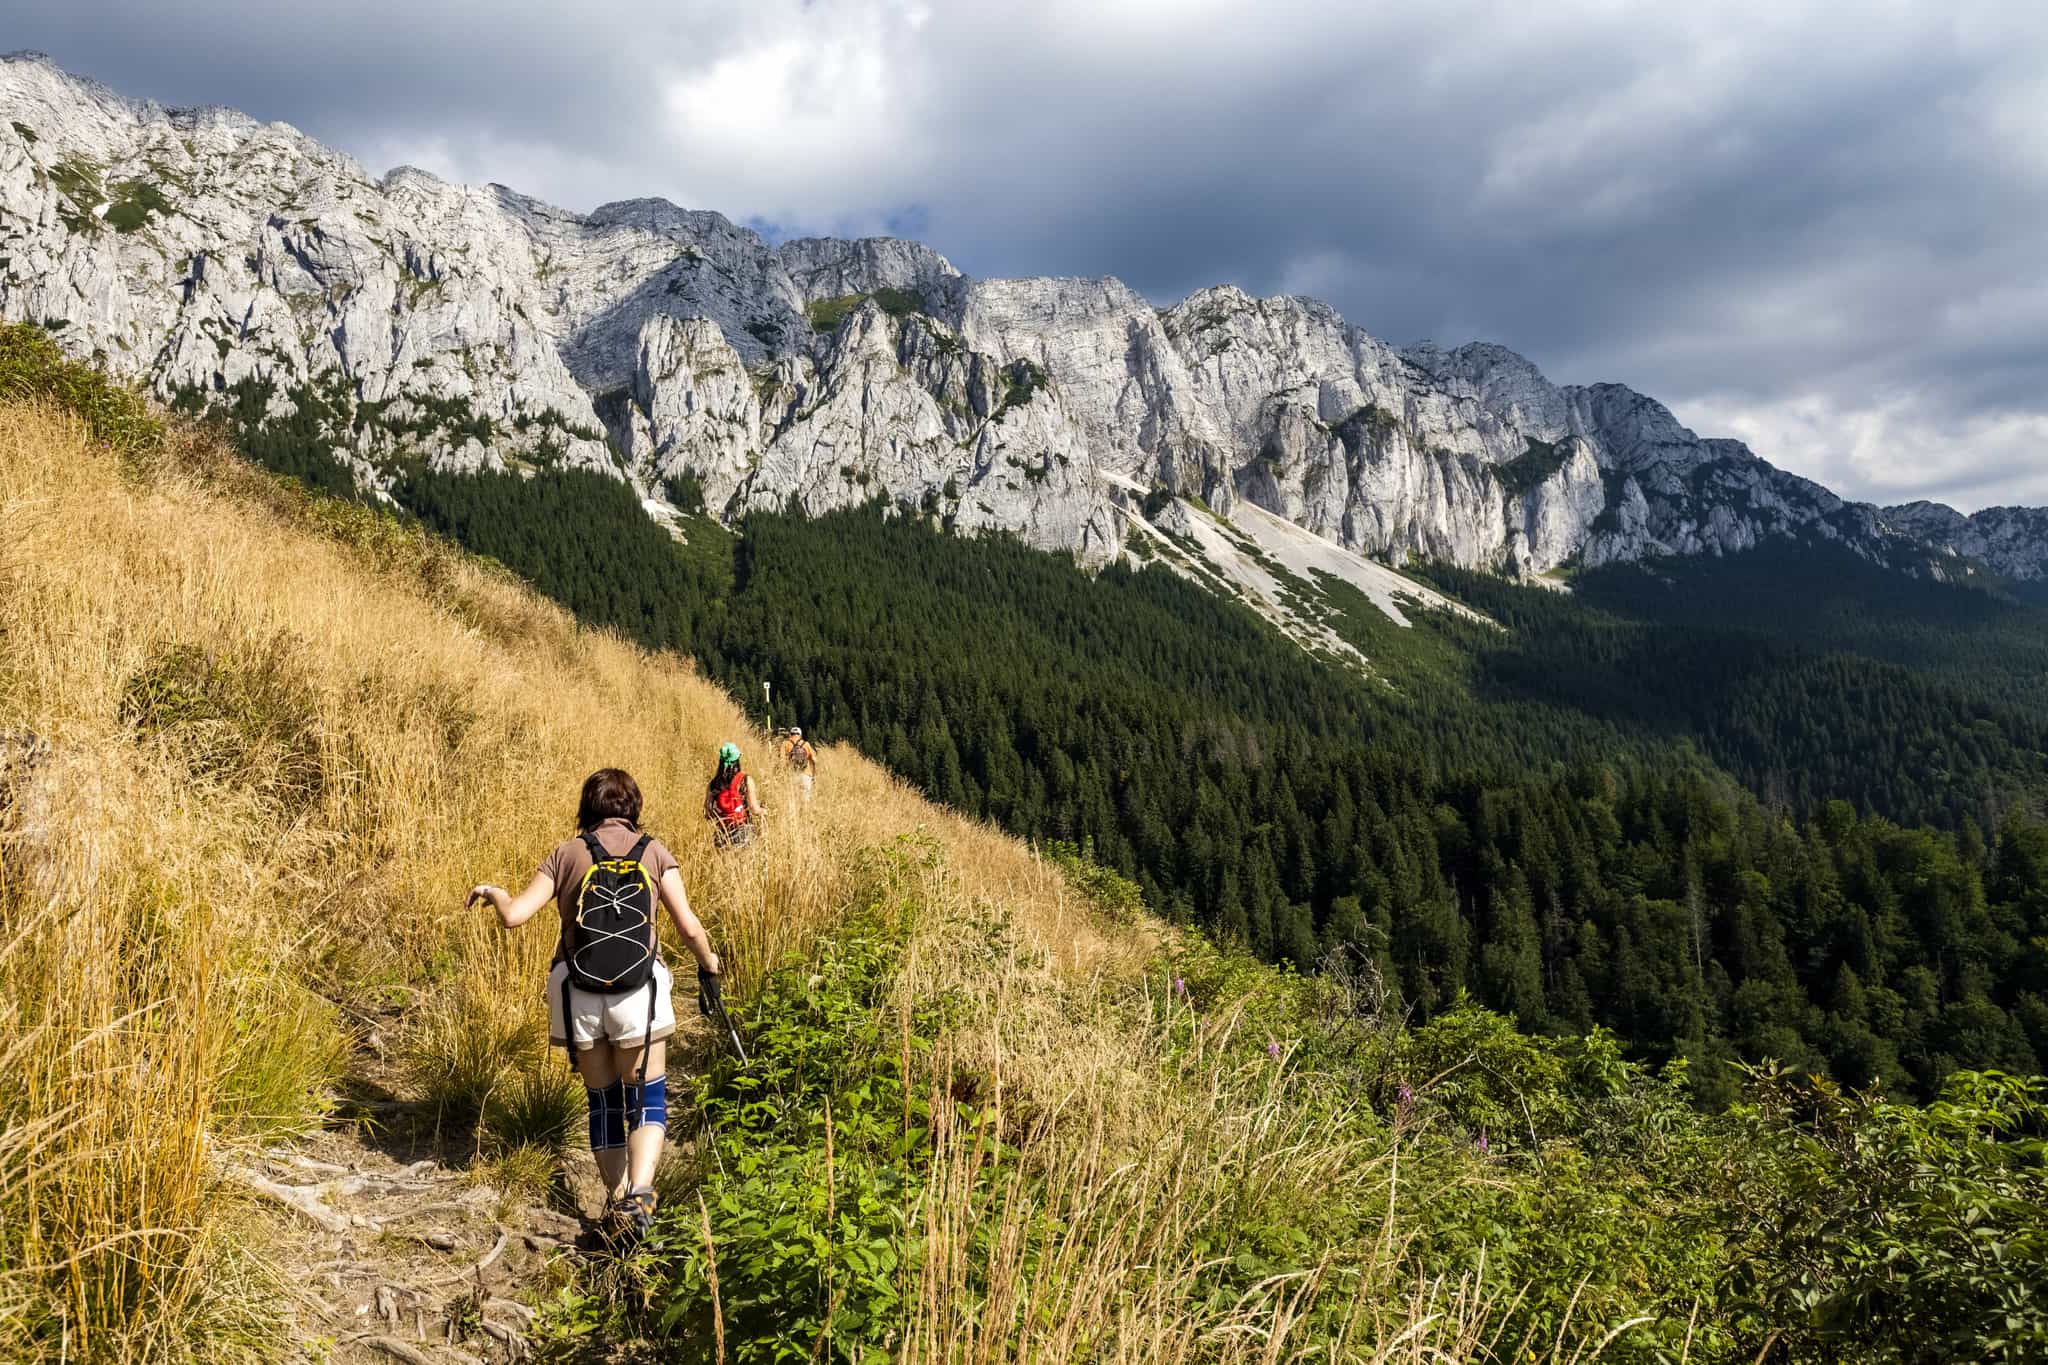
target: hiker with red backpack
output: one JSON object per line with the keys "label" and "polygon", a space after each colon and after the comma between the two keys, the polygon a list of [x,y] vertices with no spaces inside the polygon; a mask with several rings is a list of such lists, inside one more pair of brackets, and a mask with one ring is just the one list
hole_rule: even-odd
{"label": "hiker with red backpack", "polygon": [[552,900],[558,908],[561,932],[547,987],[551,1044],[566,1049],[587,1090],[590,1143],[607,1192],[603,1227],[615,1239],[637,1241],[651,1226],[657,1198],[652,1184],[666,1131],[666,1041],[676,1030],[670,972],[660,957],[656,911],[658,903],[698,963],[699,1011],[723,1019],[720,962],[700,921],[690,909],[678,863],[667,848],[639,829],[643,797],[633,777],[619,769],[602,769],[584,781],[577,816],[578,836],[560,843],[539,866],[527,888],[515,897],[497,885],[474,886],[464,906],[488,899],[504,929],[516,929]]}
{"label": "hiker with red backpack", "polygon": [[740,847],[752,842],[758,819],[765,813],[758,801],[751,778],[740,768],[741,752],[737,744],[726,742],[720,746],[718,768],[707,786],[704,808],[705,818],[713,822],[714,841],[721,847]]}

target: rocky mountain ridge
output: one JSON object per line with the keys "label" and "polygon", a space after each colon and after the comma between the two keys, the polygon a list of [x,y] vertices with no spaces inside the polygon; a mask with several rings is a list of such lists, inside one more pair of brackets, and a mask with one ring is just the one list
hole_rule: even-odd
{"label": "rocky mountain ridge", "polygon": [[1351,551],[1397,563],[1411,554],[1530,574],[1654,555],[1733,552],[1774,534],[1807,535],[1939,573],[2048,577],[2048,512],[1968,518],[1924,504],[1881,511],[1774,468],[1736,442],[1699,439],[1657,402],[1618,385],[1558,386],[1501,346],[1391,348],[1310,298],[1256,299],[1225,285],[1161,310],[1114,278],[970,280],[930,248],[896,239],[768,241],[716,213],[633,199],[576,215],[503,188],[453,185],[411,167],[372,180],[355,162],[290,128],[219,109],[173,110],[120,96],[29,53],[0,59],[0,317],[42,323],[68,348],[188,405],[223,404],[313,432],[371,488],[407,459],[458,470],[590,467],[629,479],[655,506],[699,500],[723,517],[794,502],[811,515],[878,496],[967,532],[1000,529],[1104,563],[1180,498],[1228,515],[1241,499]]}

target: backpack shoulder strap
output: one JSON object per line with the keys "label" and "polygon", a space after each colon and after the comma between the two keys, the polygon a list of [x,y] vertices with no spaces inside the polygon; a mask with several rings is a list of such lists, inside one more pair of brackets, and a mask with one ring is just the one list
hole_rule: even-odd
{"label": "backpack shoulder strap", "polygon": [[652,842],[652,835],[643,832],[638,840],[625,857],[625,861],[639,863],[646,850]]}
{"label": "backpack shoulder strap", "polygon": [[605,851],[595,835],[594,831],[586,830],[581,837],[590,853],[593,863],[601,863],[610,859],[611,855]]}

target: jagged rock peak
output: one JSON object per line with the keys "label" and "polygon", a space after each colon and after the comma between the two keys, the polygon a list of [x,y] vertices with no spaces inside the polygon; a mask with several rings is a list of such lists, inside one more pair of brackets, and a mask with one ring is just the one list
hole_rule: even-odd
{"label": "jagged rock peak", "polygon": [[787,240],[775,249],[776,257],[808,303],[876,291],[885,288],[943,294],[965,279],[952,263],[936,251],[920,243],[889,237],[871,237],[851,240],[813,237]]}
{"label": "jagged rock peak", "polygon": [[593,227],[629,227],[653,234],[687,241],[709,236],[736,237],[758,247],[766,248],[758,233],[735,224],[724,215],[715,211],[687,209],[661,197],[644,197],[601,204],[587,215],[584,220]]}
{"label": "jagged rock peak", "polygon": [[2048,513],[1949,520],[1912,507],[1881,513],[1771,467],[1738,442],[1700,439],[1661,404],[1622,385],[1557,386],[1513,350],[1485,343],[1392,349],[1317,300],[1217,285],[1161,310],[1116,277],[970,279],[929,246],[893,238],[765,240],[719,213],[654,198],[620,200],[580,216],[501,186],[460,186],[408,166],[368,180],[354,161],[288,128],[224,111],[165,111],[19,54],[0,63],[0,317],[45,324],[68,350],[149,385],[160,395],[255,401],[271,416],[306,419],[372,488],[411,458],[447,469],[589,467],[631,479],[645,493],[688,489],[724,513],[795,500],[816,511],[877,496],[965,531],[1005,529],[1096,562],[1118,555],[1135,507],[1162,492],[1201,497],[1221,516],[1247,501],[1356,552],[1398,561],[1411,553],[1527,573],[1667,553],[1727,553],[1776,534],[1823,538],[1887,562],[1901,543],[1995,564],[2011,576],[2048,573]]}
{"label": "jagged rock peak", "polygon": [[2010,506],[1990,506],[1967,516],[1945,505],[1923,500],[1881,509],[1882,518],[1894,531],[1930,542],[1944,554],[1974,559],[2000,575],[2024,582],[2048,582],[2048,509]]}

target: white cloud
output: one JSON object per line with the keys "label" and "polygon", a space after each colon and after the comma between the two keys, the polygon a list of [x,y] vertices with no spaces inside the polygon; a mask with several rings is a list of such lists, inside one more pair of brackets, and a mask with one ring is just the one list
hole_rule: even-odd
{"label": "white cloud", "polygon": [[1903,395],[1850,405],[1824,394],[1804,393],[1760,403],[1737,397],[1708,395],[1672,404],[1674,414],[1697,431],[1735,436],[1777,464],[1825,484],[1846,497],[1888,505],[1924,498],[1945,502],[1966,513],[1997,504],[2048,505],[2048,413],[2015,413],[1957,419],[1923,395]]}

